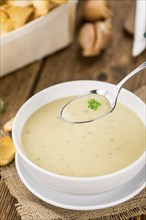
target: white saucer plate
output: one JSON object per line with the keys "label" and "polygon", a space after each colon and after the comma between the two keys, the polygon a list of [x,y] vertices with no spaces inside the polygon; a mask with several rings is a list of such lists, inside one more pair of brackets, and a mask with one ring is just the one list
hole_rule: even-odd
{"label": "white saucer plate", "polygon": [[20,178],[26,187],[36,196],[42,200],[46,202],[55,206],[67,209],[76,210],[93,210],[111,207],[117,205],[126,201],[130,199],[136,195],[144,189],[146,185],[146,175],[145,177],[146,166],[144,166],[140,172],[131,180],[127,183],[122,186],[111,191],[106,193],[102,193],[94,195],[80,196],[78,196],[57,191],[53,189],[48,187],[48,186],[32,176],[29,172],[24,166],[22,162],[20,157],[16,154],[15,162],[17,171]]}

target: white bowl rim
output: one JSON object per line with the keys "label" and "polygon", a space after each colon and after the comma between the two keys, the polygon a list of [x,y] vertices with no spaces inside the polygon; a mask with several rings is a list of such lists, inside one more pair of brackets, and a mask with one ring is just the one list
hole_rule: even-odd
{"label": "white bowl rim", "polygon": [[[75,80],[73,81],[68,81],[56,84],[48,87],[40,91],[28,99],[21,107],[17,113],[13,124],[12,132],[12,136],[13,140],[16,150],[22,159],[31,166],[35,169],[44,174],[61,179],[65,180],[85,182],[85,181],[88,182],[93,181],[102,180],[118,176],[124,173],[133,167],[133,168],[137,166],[142,160],[146,161],[146,149],[143,153],[139,158],[129,165],[124,168],[121,169],[112,173],[107,174],[105,175],[89,177],[77,177],[61,175],[44,169],[40,167],[34,163],[26,156],[25,155],[18,146],[16,142],[15,135],[15,129],[17,121],[19,121],[19,114],[20,114],[22,109],[24,108],[27,103],[31,102],[32,99],[36,98],[39,94],[44,92],[49,89],[54,87],[58,87],[67,84],[77,82],[95,82],[105,84],[109,84],[113,86],[115,86],[116,85],[111,83],[93,80]],[[122,89],[129,93],[136,98],[143,104],[145,104],[140,98],[133,93],[128,90],[124,88]]]}

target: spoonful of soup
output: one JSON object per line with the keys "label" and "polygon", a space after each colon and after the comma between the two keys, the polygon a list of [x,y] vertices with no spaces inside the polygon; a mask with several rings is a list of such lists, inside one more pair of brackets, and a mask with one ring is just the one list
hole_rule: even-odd
{"label": "spoonful of soup", "polygon": [[130,73],[122,80],[111,90],[110,91],[102,89],[96,89],[89,91],[86,93],[82,95],[76,97],[69,102],[63,107],[61,111],[60,116],[64,121],[74,123],[84,123],[91,122],[95,120],[105,116],[112,112],[116,106],[117,102],[117,99],[122,87],[123,86],[125,82],[138,73],[142,70],[146,68],[146,62],[142,64]]}

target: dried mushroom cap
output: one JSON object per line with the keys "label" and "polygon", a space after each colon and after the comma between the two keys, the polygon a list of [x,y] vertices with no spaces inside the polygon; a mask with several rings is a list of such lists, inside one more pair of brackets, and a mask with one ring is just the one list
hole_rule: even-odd
{"label": "dried mushroom cap", "polygon": [[6,21],[9,17],[8,15],[5,11],[1,10],[0,11],[0,22],[2,22]]}
{"label": "dried mushroom cap", "polygon": [[13,30],[14,30],[14,24],[12,20],[11,20],[6,12],[2,10],[0,10],[0,19],[1,17],[0,22],[0,35],[4,35],[9,32]]}
{"label": "dried mushroom cap", "polygon": [[31,6],[32,5],[32,1],[30,0],[9,0],[6,2],[12,6],[26,7]]}
{"label": "dried mushroom cap", "polygon": [[51,2],[50,3],[50,10],[51,10],[58,6],[58,4]]}
{"label": "dried mushroom cap", "polygon": [[78,40],[80,45],[82,49],[82,55],[85,56],[90,56],[92,54],[95,41],[95,31],[94,24],[90,23],[85,23],[81,28],[79,32],[79,36]]}
{"label": "dried mushroom cap", "polygon": [[4,136],[0,138],[0,166],[4,166],[10,163],[14,158],[15,154],[15,150],[14,145],[12,139],[8,136]]}
{"label": "dried mushroom cap", "polygon": [[68,1],[69,0],[0,0],[0,10],[4,11],[8,16],[8,19],[6,19],[6,17],[4,13],[0,13],[0,17],[2,15],[3,17],[0,22],[0,35],[3,35],[9,32],[22,26],[28,22],[33,20],[38,17],[41,16],[45,15],[50,11],[61,4],[62,4]]}
{"label": "dried mushroom cap", "polygon": [[0,137],[1,139],[4,135],[5,137],[5,132],[1,129],[0,130]]}
{"label": "dried mushroom cap", "polygon": [[33,7],[22,7],[14,6],[9,8],[8,8],[7,12],[9,16],[12,20],[14,24],[15,28],[21,27],[22,26],[27,23],[30,17],[33,13],[34,11]]}
{"label": "dried mushroom cap", "polygon": [[96,0],[98,1],[92,0],[86,0],[83,5],[83,17],[88,21],[95,21],[103,19],[107,19],[111,17],[113,15],[111,10],[107,7],[106,2],[105,0]]}
{"label": "dried mushroom cap", "polygon": [[32,3],[35,9],[35,15],[34,16],[35,18],[43,15],[46,15],[49,11],[51,7],[50,2],[45,0],[41,0],[40,2],[40,0],[36,1],[37,0],[32,0]]}
{"label": "dried mushroom cap", "polygon": [[0,35],[4,35],[8,33],[9,32],[10,32],[15,29],[14,26],[14,24],[11,19],[9,19],[4,22],[6,23],[1,23],[0,34]]}
{"label": "dried mushroom cap", "polygon": [[7,13],[7,9],[11,7],[9,4],[4,4],[0,6],[0,10],[5,11],[3,12]]}
{"label": "dried mushroom cap", "polygon": [[50,2],[57,4],[62,4],[68,1],[66,0],[50,0]]}
{"label": "dried mushroom cap", "polygon": [[108,45],[109,42],[111,38],[111,34],[112,30],[110,29],[112,29],[111,20],[107,20],[98,22],[95,23],[96,33],[96,41],[94,47],[95,54],[100,54],[101,50],[105,49]]}
{"label": "dried mushroom cap", "polygon": [[95,23],[85,23],[80,30],[79,35],[79,43],[82,49],[82,55],[86,57],[93,56],[100,54],[102,50],[106,48],[111,38],[111,29],[112,25],[111,24],[111,20],[106,20],[104,21],[99,21]]}
{"label": "dried mushroom cap", "polygon": [[12,130],[13,123],[14,121],[14,117],[12,118],[7,122],[5,123],[3,127],[5,132],[11,132]]}

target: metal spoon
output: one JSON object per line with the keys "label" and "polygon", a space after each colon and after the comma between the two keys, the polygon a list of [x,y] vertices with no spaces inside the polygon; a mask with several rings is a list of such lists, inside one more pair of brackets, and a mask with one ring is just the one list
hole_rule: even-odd
{"label": "metal spoon", "polygon": [[[146,68],[146,62],[145,62],[142,64],[130,73],[122,80],[111,90],[109,91],[102,89],[95,89],[88,92],[84,94],[73,99],[65,105],[62,109],[60,113],[60,116],[64,121],[74,123],[84,123],[91,122],[99,118],[103,117],[108,114],[112,112],[115,108],[117,103],[117,99],[122,87],[123,86],[125,82],[138,73],[142,70]],[[90,95],[90,94],[99,95],[106,99],[107,103],[108,101],[110,105],[110,108],[102,114],[98,115],[94,114],[96,116],[92,118],[87,118],[79,120],[78,118],[78,120],[67,117],[65,112],[67,108],[74,104],[74,103],[78,101],[80,102],[80,98],[81,100],[82,98]],[[97,113],[99,112],[97,111],[96,111]],[[77,110],[78,112],[78,107]],[[82,103],[82,100],[81,101]]]}

